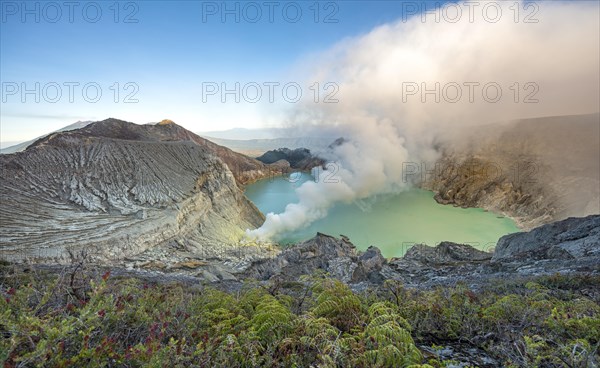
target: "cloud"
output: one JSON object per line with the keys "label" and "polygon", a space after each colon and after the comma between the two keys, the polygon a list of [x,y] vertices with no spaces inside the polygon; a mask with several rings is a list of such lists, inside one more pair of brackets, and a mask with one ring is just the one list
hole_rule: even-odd
{"label": "cloud", "polygon": [[[337,129],[348,141],[326,153],[328,159],[335,161],[337,183],[318,182],[306,183],[298,189],[299,203],[290,204],[282,214],[268,214],[264,226],[247,234],[252,237],[273,238],[302,227],[326,215],[329,208],[338,202],[350,202],[379,194],[404,190],[409,186],[402,178],[403,162],[435,160],[434,138],[445,132],[471,125],[531,117],[598,112],[600,69],[598,2],[554,1],[533,3],[519,3],[517,14],[514,2],[494,2],[494,7],[500,8],[501,17],[483,16],[482,9],[486,2],[481,2],[473,17],[468,17],[470,2],[448,4],[436,10],[439,22],[435,21],[435,13],[428,14],[425,23],[419,15],[375,28],[367,34],[343,41],[315,59],[307,71],[309,81],[334,81],[339,88],[338,103],[317,103],[307,98],[289,114],[289,121],[306,129]],[[457,22],[446,21],[444,15],[459,8],[463,15]]]}

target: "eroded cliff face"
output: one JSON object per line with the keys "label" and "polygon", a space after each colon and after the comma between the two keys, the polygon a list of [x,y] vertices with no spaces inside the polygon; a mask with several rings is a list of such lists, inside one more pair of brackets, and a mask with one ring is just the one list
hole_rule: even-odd
{"label": "eroded cliff face", "polygon": [[583,216],[600,213],[600,169],[598,165],[600,154],[600,117],[597,113],[588,115],[566,116],[522,120],[509,123],[491,125],[447,134],[441,137],[439,146],[441,158],[436,165],[430,163],[427,169],[429,173],[421,177],[420,186],[435,191],[437,202],[465,207],[478,207],[512,217],[520,227],[526,230],[544,224],[574,216]]}
{"label": "eroded cliff face", "polygon": [[[191,142],[204,147],[209,152],[220,158],[228,167],[233,174],[238,184],[243,185],[273,175],[274,170],[268,166],[257,160],[218,145],[195,134],[169,120],[164,120],[157,124],[138,125],[117,119],[110,118],[103,121],[96,122],[74,131],[68,132],[70,136],[94,137],[143,142]],[[32,147],[46,141],[47,136],[35,142]],[[64,135],[68,133],[58,133]]]}
{"label": "eroded cliff face", "polygon": [[[514,164],[508,160],[497,160],[493,161],[488,157],[476,154],[462,155],[447,152],[439,162],[440,168],[432,179],[426,182],[422,183],[421,187],[435,192],[435,199],[440,203],[472,208],[481,208],[511,217],[522,229],[529,229],[558,219],[561,206],[558,194],[547,184],[549,180],[547,169],[539,164],[533,164],[530,158],[523,157],[517,158]],[[532,177],[535,169],[536,177]]]}
{"label": "eroded cliff face", "polygon": [[[186,136],[185,129],[174,125],[142,126],[111,119],[71,132],[53,134],[36,142],[24,152],[0,156],[0,198],[0,248],[3,258],[11,260],[38,259],[68,262],[72,254],[99,261],[112,261],[140,257],[152,252],[152,258],[165,260],[185,254],[200,258],[219,258],[233,260],[260,257],[262,251],[256,247],[241,251],[238,243],[245,229],[259,227],[264,220],[263,215],[241,192],[231,171],[208,144],[200,144]],[[252,175],[238,174],[239,183]]]}

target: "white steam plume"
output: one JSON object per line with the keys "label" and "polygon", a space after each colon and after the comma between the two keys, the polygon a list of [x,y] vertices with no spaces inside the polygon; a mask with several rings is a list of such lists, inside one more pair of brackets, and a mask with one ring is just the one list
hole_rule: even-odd
{"label": "white steam plume", "polygon": [[[449,4],[426,15],[425,22],[420,15],[376,28],[368,34],[341,42],[326,53],[312,60],[309,81],[334,82],[339,86],[338,103],[329,104],[304,101],[290,116],[293,123],[307,128],[338,127],[341,135],[349,139],[326,154],[328,159],[334,161],[339,169],[332,177],[340,182],[307,182],[297,189],[300,202],[288,205],[282,214],[268,214],[262,228],[247,232],[249,236],[262,239],[276,238],[284,233],[301,228],[326,215],[330,207],[337,202],[350,202],[382,193],[399,191],[407,187],[403,175],[403,162],[434,161],[433,138],[445,131],[470,125],[521,118],[595,112],[599,110],[599,3],[586,1],[518,3],[518,14],[514,2],[495,1],[484,16],[483,9],[488,2],[469,2]],[[463,14],[456,22],[452,22],[457,10]],[[496,18],[496,8],[501,8],[501,16]],[[434,92],[425,95],[423,87]],[[498,85],[502,94],[497,97]],[[487,93],[482,88],[488,86]]]}

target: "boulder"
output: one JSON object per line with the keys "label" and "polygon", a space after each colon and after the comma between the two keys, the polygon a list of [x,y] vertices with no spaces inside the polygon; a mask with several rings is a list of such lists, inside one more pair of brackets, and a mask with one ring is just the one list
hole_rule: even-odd
{"label": "boulder", "polygon": [[316,270],[321,270],[342,281],[353,284],[363,282],[380,283],[384,280],[380,272],[386,261],[377,248],[371,247],[364,253],[359,252],[352,243],[345,238],[340,239],[318,232],[315,237],[309,240],[290,247],[281,252],[278,256],[271,259],[257,261],[245,271],[244,276],[261,280],[267,280],[273,277],[278,277],[288,281],[297,281],[300,276],[313,274]]}
{"label": "boulder", "polygon": [[517,258],[522,259],[576,259],[588,257],[600,257],[600,215],[591,215],[583,218],[571,218],[541,226],[530,231],[506,235],[499,240],[492,261],[506,261]]}

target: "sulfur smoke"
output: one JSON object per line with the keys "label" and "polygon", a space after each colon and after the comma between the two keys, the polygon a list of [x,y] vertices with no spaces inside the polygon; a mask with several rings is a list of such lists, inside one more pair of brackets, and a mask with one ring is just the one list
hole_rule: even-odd
{"label": "sulfur smoke", "polygon": [[246,232],[251,238],[272,239],[305,226],[323,217],[335,203],[356,201],[380,194],[402,191],[410,186],[404,171],[406,163],[435,160],[434,138],[467,126],[523,118],[597,112],[599,97],[599,6],[597,2],[580,1],[524,2],[501,1],[490,3],[472,1],[446,5],[438,9],[377,27],[367,34],[340,42],[325,53],[312,58],[306,74],[309,81],[334,82],[339,88],[337,103],[315,103],[311,96],[289,113],[290,122],[305,129],[337,129],[346,141],[320,154],[335,163],[319,173],[319,180],[307,182],[297,189],[299,202],[287,206],[282,214],[269,213],[262,228]]}

